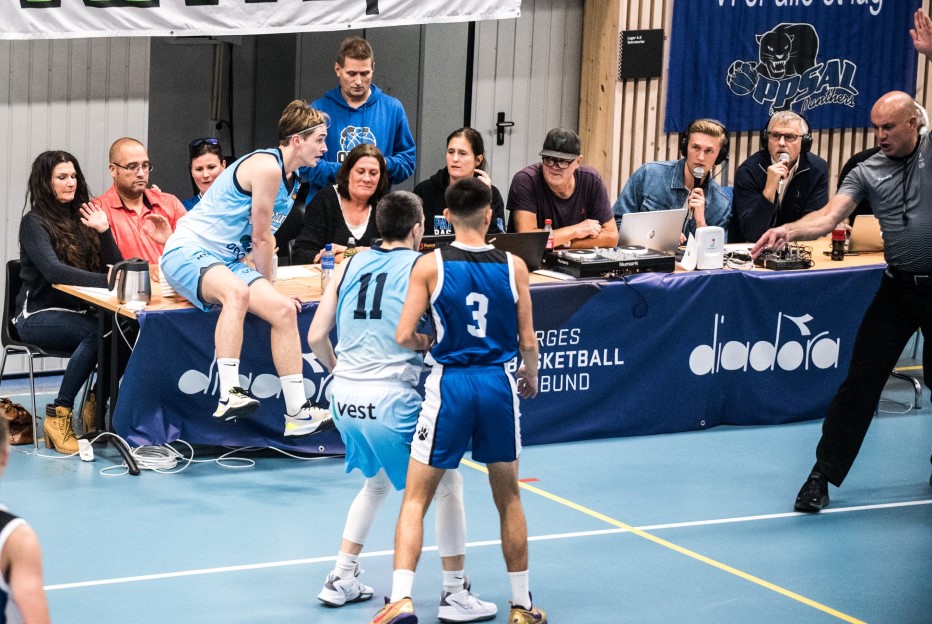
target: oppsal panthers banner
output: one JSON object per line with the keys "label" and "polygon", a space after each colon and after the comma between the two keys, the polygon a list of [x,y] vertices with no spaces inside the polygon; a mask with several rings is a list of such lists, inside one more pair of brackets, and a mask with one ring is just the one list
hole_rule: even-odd
{"label": "oppsal panthers banner", "polygon": [[874,102],[887,91],[898,90],[915,93],[917,55],[908,32],[913,26],[913,15],[922,0],[675,0],[670,47],[665,127],[666,132],[682,131],[694,118],[709,117],[723,121],[730,130],[741,131],[761,129],[775,110],[791,109],[804,115],[813,128],[869,127],[869,112]]}
{"label": "oppsal panthers banner", "polygon": [[457,2],[446,0],[0,0],[0,39],[70,38],[132,36],[201,36],[244,35],[356,29],[386,26],[515,18],[520,16],[520,0],[461,0]]}

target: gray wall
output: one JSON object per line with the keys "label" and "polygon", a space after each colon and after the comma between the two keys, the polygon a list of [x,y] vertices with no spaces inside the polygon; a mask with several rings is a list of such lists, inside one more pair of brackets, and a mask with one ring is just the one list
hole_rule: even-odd
{"label": "gray wall", "polygon": [[[403,103],[418,147],[416,175],[396,188],[409,189],[444,165],[445,137],[453,130],[462,126],[465,107],[467,24],[440,24],[350,31],[244,37],[218,42],[204,38],[152,39],[151,54],[148,152],[155,167],[150,179],[164,190],[186,198],[193,193],[188,172],[187,145],[194,137],[219,136],[227,154],[242,155],[253,149],[271,146],[277,142],[277,119],[286,104],[296,98],[312,101],[338,84],[332,68],[340,41],[350,35],[365,36],[373,45],[376,60],[373,83]],[[230,64],[232,58],[233,128],[236,145],[231,145],[230,130],[226,124],[218,131],[211,111],[213,91],[219,92],[220,119],[229,120]]]}

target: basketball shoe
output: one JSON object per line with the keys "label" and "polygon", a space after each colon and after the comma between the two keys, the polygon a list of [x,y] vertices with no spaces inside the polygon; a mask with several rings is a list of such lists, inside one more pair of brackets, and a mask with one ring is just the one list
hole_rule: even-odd
{"label": "basketball shoe", "polygon": [[298,413],[293,416],[285,414],[285,425],[284,436],[289,437],[300,437],[335,429],[332,417],[332,413],[327,409],[314,405],[308,400],[302,406]]}
{"label": "basketball shoe", "polygon": [[231,388],[226,399],[222,399],[218,402],[218,406],[212,417],[221,418],[225,420],[233,420],[237,418],[250,416],[258,410],[260,403],[257,399],[250,397],[243,388],[236,386]]}
{"label": "basketball shoe", "polygon": [[373,598],[373,588],[362,584],[357,578],[361,572],[358,564],[352,578],[341,578],[329,573],[323,588],[317,598],[325,604],[332,607],[339,607],[349,603],[365,601]]}
{"label": "basketball shoe", "polygon": [[442,592],[439,607],[438,619],[443,622],[477,622],[492,619],[497,615],[497,606],[493,603],[480,600],[470,592],[471,586],[468,577],[464,577],[464,589],[457,592]]}
{"label": "basketball shoe", "polygon": [[369,624],[418,624],[418,619],[415,614],[412,600],[409,598],[404,598],[396,602],[391,603],[387,597],[385,606],[376,613]]}
{"label": "basketball shoe", "polygon": [[522,607],[517,607],[512,605],[509,615],[508,624],[546,624],[547,620],[546,613],[532,605],[530,609],[526,609]]}

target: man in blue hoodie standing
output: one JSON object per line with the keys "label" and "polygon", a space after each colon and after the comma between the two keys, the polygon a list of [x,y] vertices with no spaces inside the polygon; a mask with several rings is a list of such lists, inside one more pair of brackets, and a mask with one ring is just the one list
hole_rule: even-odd
{"label": "man in blue hoodie standing", "polygon": [[311,107],[328,115],[330,119],[327,142],[327,152],[316,168],[303,169],[299,174],[311,183],[311,198],[320,188],[335,183],[337,172],[347,153],[360,143],[375,144],[385,157],[390,184],[399,184],[415,172],[416,148],[404,108],[399,100],[382,92],[372,81],[374,66],[374,53],[369,43],[361,37],[348,37],[341,43],[334,69],[340,84],[312,103]]}

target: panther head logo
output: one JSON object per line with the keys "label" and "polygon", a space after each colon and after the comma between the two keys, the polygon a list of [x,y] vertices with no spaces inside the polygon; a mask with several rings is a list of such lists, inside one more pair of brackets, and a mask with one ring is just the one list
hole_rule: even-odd
{"label": "panther head logo", "polygon": [[799,23],[781,23],[768,32],[755,36],[759,47],[757,71],[762,75],[777,80],[799,76],[815,65],[819,44],[818,36],[814,28],[809,24]]}

